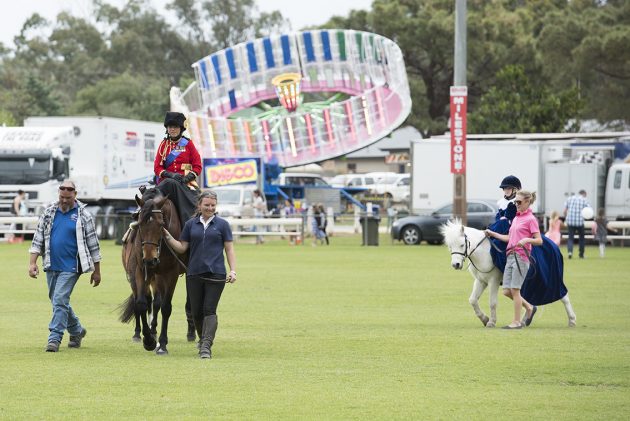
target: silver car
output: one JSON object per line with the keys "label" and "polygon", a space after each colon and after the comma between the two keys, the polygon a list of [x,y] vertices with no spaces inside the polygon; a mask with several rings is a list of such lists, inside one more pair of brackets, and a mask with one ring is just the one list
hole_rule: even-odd
{"label": "silver car", "polygon": [[[408,245],[420,244],[422,241],[426,241],[430,244],[440,244],[443,240],[439,230],[440,226],[453,217],[453,204],[446,204],[426,215],[417,215],[405,217],[397,220],[392,224],[391,235],[394,240],[402,241]],[[498,209],[496,202],[491,200],[472,199],[467,201],[467,225],[479,229],[484,229],[495,221],[496,214]]]}

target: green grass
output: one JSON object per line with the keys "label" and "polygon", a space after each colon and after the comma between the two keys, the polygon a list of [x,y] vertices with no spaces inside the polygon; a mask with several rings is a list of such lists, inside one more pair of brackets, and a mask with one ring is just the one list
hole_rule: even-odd
{"label": "green grass", "polygon": [[[483,328],[467,302],[472,282],[469,274],[452,270],[445,246],[410,247],[392,243],[383,235],[380,247],[361,247],[359,236],[333,238],[331,247],[291,246],[277,240],[261,246],[236,243],[239,283],[226,286],[219,308],[219,328],[211,361],[198,360],[195,346],[185,341],[184,281],[177,288],[171,321],[169,355],[161,358],[131,342],[132,326],[118,323],[116,307],[130,294],[120,263],[120,248],[111,242],[103,242],[103,284],[93,289],[86,275],[82,276],[71,300],[88,333],[80,350],[66,348],[67,335],[58,354],[44,353],[50,310],[44,276],[35,281],[27,277],[28,245],[0,245],[0,290],[4,301],[0,309],[0,419],[152,419],[353,419],[627,419],[630,409],[630,320],[627,300],[630,295],[630,248],[608,248],[606,259],[599,259],[596,248],[587,248],[587,259],[566,261],[565,278],[578,319],[578,327],[569,330],[563,306],[558,303],[541,308],[531,328],[515,331]],[[508,324],[512,311],[511,302],[500,296],[498,313],[499,325]],[[483,309],[487,311],[487,294],[483,294]]]}

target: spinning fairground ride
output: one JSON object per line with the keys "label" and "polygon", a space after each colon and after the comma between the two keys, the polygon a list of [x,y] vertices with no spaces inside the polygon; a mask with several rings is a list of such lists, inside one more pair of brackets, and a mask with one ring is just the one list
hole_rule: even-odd
{"label": "spinning fairground ride", "polygon": [[402,52],[394,42],[378,34],[349,30],[312,30],[257,39],[216,52],[193,63],[196,80],[182,93],[176,88],[171,89],[171,108],[187,115],[191,137],[197,145],[203,158],[234,158],[259,157],[263,162],[289,167],[328,160],[368,146],[386,136],[402,123],[411,111],[411,99]]}

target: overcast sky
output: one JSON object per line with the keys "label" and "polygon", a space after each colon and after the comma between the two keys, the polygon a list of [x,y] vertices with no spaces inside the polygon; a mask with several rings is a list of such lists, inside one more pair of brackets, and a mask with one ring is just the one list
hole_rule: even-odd
{"label": "overcast sky", "polygon": [[[13,37],[17,35],[26,19],[36,12],[53,22],[58,13],[65,10],[70,11],[73,15],[90,19],[92,0],[1,0],[3,18],[0,27],[0,41],[7,47],[13,47]],[[260,11],[280,10],[285,18],[289,19],[294,30],[310,25],[316,25],[324,23],[333,15],[345,16],[352,9],[370,9],[372,0],[256,0]],[[168,0],[150,0],[157,10],[166,15],[165,5],[171,1]],[[107,0],[113,5],[120,7],[125,4],[126,0]]]}

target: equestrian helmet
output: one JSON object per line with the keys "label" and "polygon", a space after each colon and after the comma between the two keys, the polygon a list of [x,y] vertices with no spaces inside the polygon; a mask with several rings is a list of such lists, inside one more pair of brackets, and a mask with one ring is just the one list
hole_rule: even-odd
{"label": "equestrian helmet", "polygon": [[499,187],[499,188],[503,189],[504,188],[515,188],[519,190],[521,189],[521,182],[516,176],[510,175],[504,178],[501,183]]}
{"label": "equestrian helmet", "polygon": [[185,115],[181,113],[177,112],[167,112],[165,118],[164,123],[164,127],[173,126],[179,126],[184,132],[185,128],[184,123],[186,119]]}

